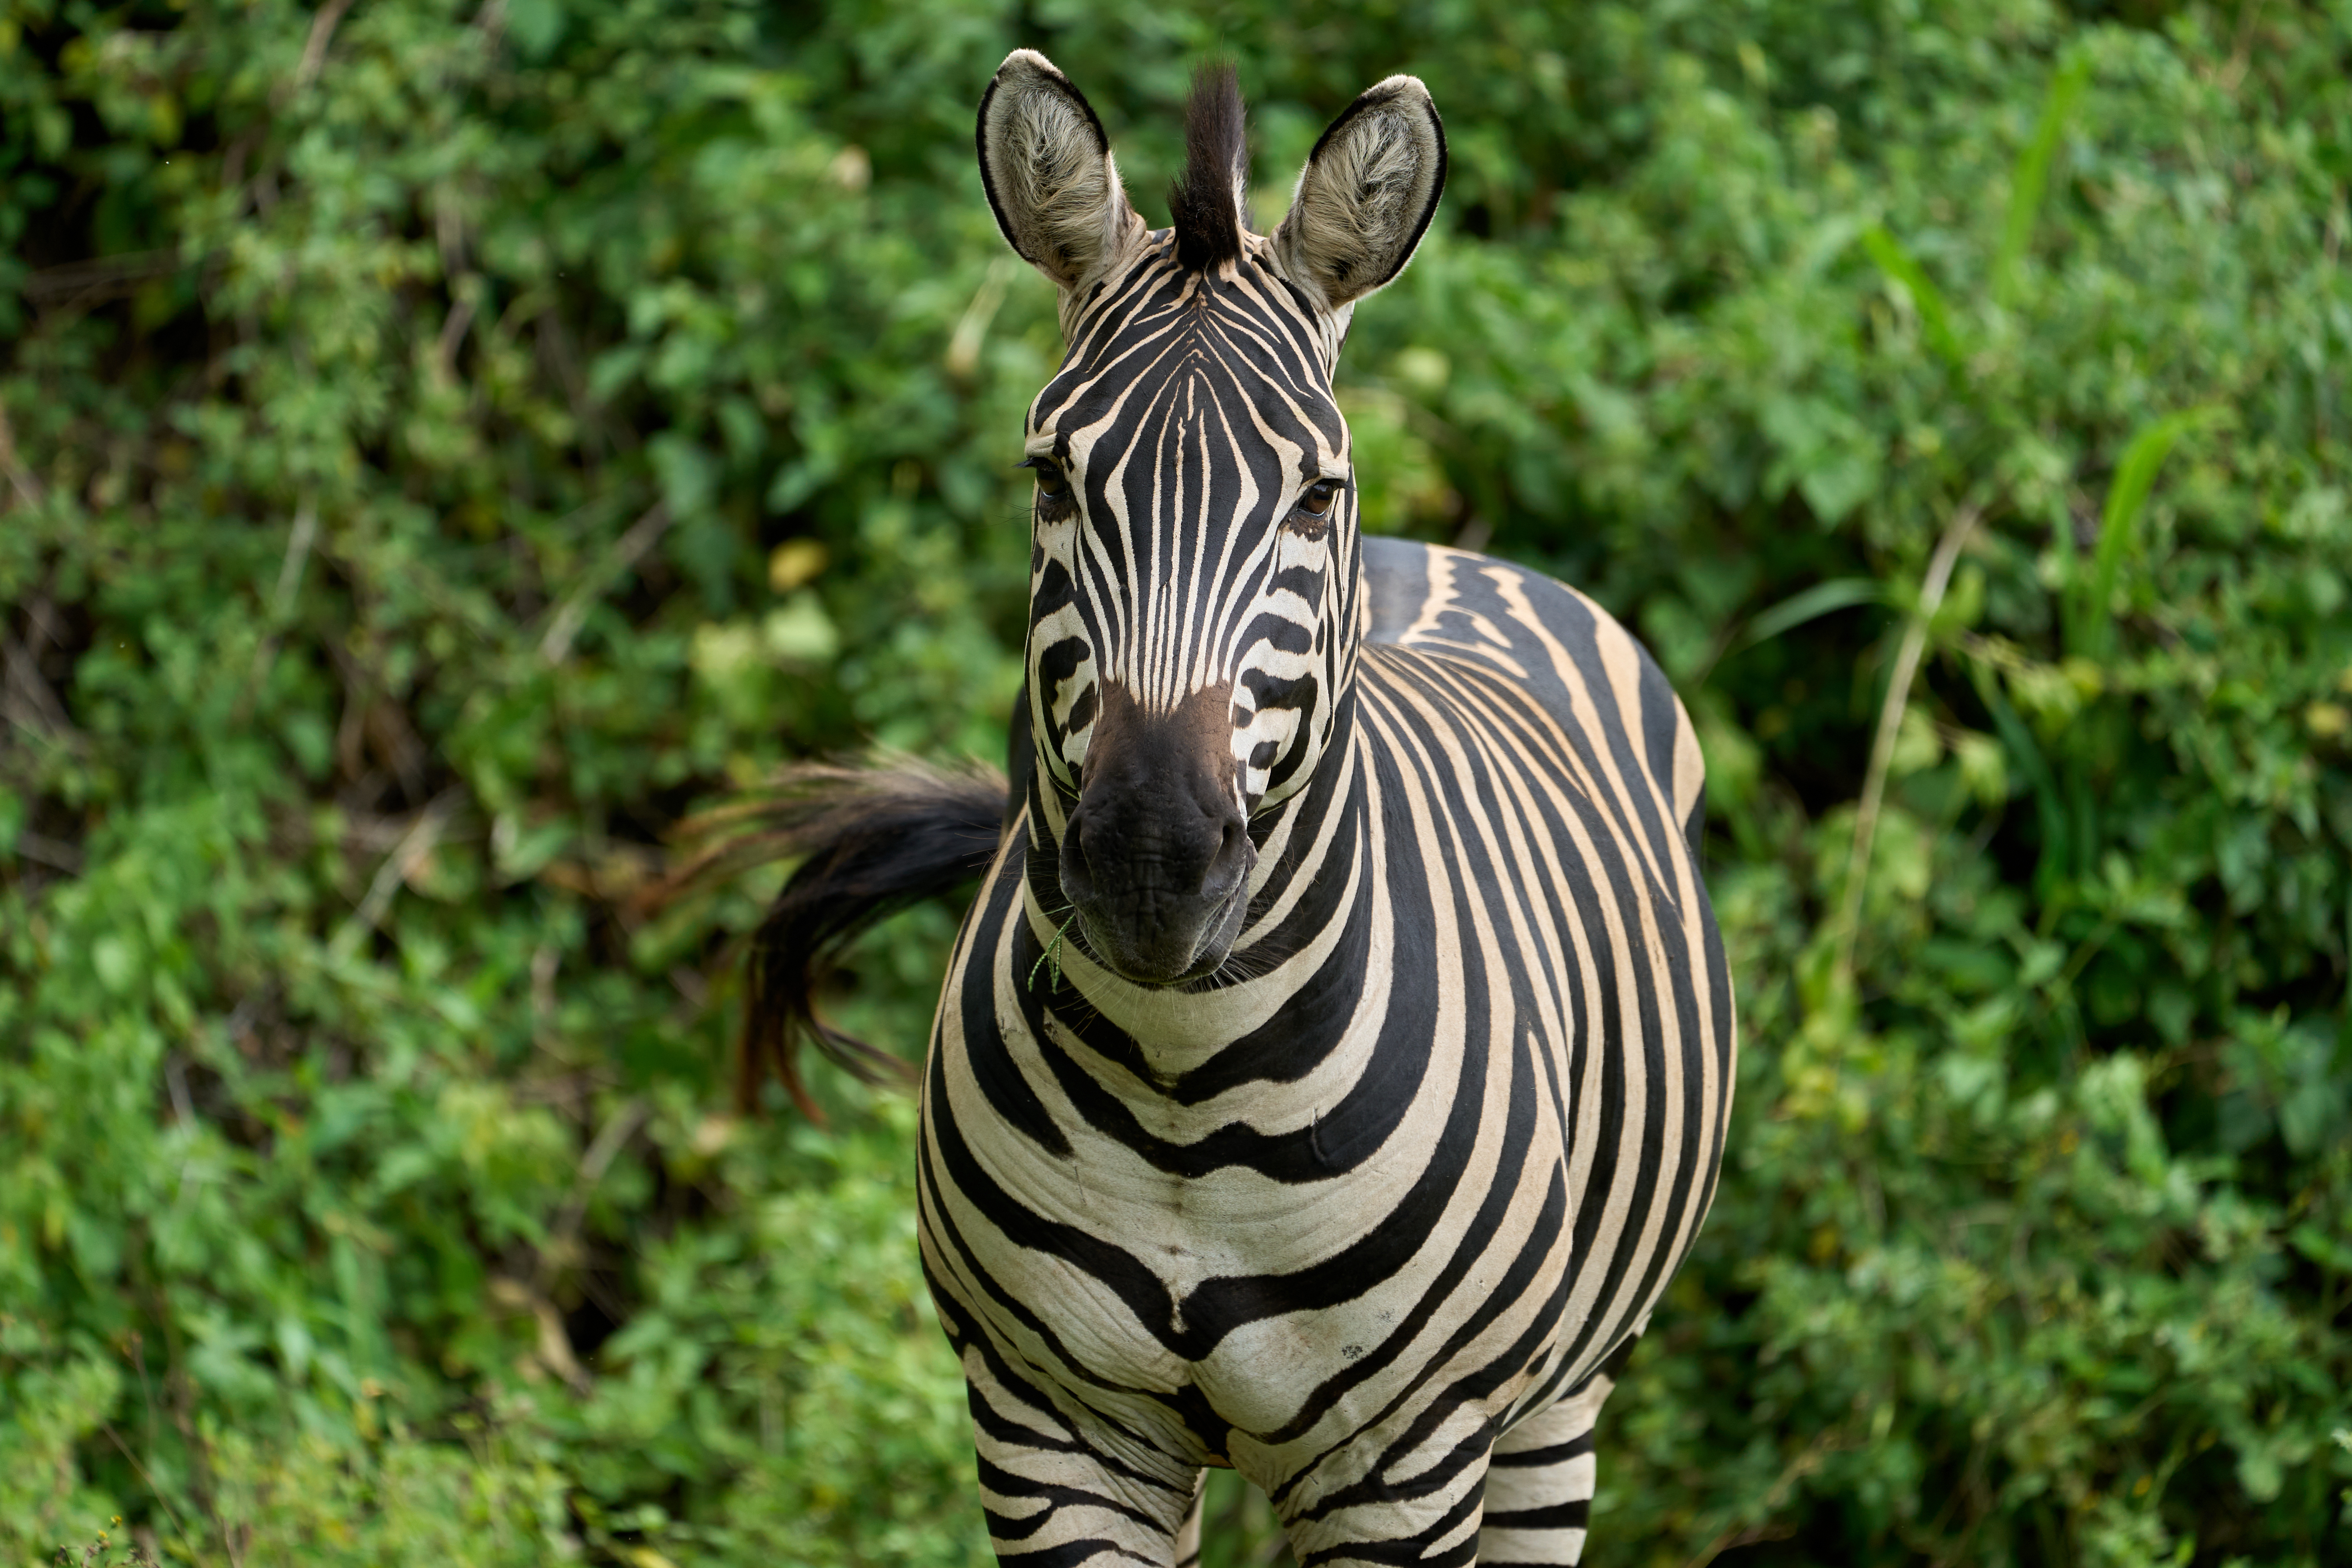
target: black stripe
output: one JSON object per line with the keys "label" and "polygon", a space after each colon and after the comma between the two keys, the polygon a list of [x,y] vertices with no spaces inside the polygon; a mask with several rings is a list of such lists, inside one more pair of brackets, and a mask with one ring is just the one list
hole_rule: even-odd
{"label": "black stripe", "polygon": [[1538,1449],[1496,1453],[1489,1462],[1494,1465],[1511,1468],[1540,1468],[1563,1462],[1595,1452],[1595,1434],[1590,1430],[1569,1441]]}
{"label": "black stripe", "polygon": [[1488,1513],[1483,1521],[1486,1525],[1499,1529],[1518,1530],[1551,1530],[1589,1527],[1591,1500],[1575,1500],[1540,1508]]}

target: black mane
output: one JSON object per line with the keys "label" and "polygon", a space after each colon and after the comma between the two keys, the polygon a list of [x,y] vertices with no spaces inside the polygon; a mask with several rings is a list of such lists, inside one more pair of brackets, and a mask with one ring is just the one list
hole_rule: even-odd
{"label": "black mane", "polygon": [[1171,183],[1169,197],[1180,264],[1190,269],[1202,269],[1235,258],[1241,253],[1241,215],[1235,191],[1247,175],[1244,106],[1234,66],[1223,63],[1203,68],[1194,75],[1186,105],[1187,166],[1182,175]]}

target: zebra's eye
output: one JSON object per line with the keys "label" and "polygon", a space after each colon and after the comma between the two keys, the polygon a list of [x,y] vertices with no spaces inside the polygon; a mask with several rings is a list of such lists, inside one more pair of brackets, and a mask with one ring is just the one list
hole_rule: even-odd
{"label": "zebra's eye", "polygon": [[1286,523],[1310,540],[1319,538],[1327,528],[1341,483],[1333,479],[1320,479],[1308,487],[1299,497]]}
{"label": "zebra's eye", "polygon": [[1057,464],[1049,458],[1038,458],[1030,460],[1039,495],[1050,500],[1059,500],[1066,497],[1069,488],[1066,475]]}

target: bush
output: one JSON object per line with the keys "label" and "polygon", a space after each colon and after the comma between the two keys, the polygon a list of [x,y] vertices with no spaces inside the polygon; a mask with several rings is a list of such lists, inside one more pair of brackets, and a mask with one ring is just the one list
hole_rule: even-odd
{"label": "bush", "polygon": [[[1026,7],[560,0],[9,4],[0,32],[0,1546],[28,1563],[120,1530],[163,1561],[968,1563],[985,1561],[957,1383],[912,1258],[908,1108],[827,1081],[833,1131],[728,1114],[730,951],[772,880],[661,912],[647,897],[679,819],[787,759],[862,742],[994,755],[1017,670],[1026,510],[1009,468],[1022,408],[1059,353],[1048,290],[1003,253],[971,170],[970,113],[988,70],[1016,42],[1045,46],[1103,110],[1146,214],[1175,165],[1189,63],[1229,49],[1251,94],[1263,221],[1328,114],[1391,68],[1430,80],[1455,153],[1444,215],[1411,272],[1362,312],[1342,375],[1375,527],[1486,546],[1585,584],[1642,631],[1698,719],[1711,762],[1711,878],[1743,993],[1740,1102],[1717,1212],[1604,1420],[1597,1562],[2323,1563],[2352,1554],[2352,608],[2347,605],[2352,27],[2321,7],[1785,5]],[[952,918],[921,909],[869,942],[846,1019],[915,1050]],[[1263,1515],[1221,1490],[1213,1562],[1259,1551]]]}

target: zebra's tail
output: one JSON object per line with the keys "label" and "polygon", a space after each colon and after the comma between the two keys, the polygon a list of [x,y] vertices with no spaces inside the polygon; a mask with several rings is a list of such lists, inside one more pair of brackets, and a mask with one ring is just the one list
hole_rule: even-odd
{"label": "zebra's tail", "polygon": [[1003,774],[975,763],[951,772],[903,758],[871,765],[804,764],[789,770],[755,798],[703,815],[685,828],[712,845],[671,881],[672,888],[705,884],[780,859],[801,859],[752,937],[746,961],[746,1005],[738,1082],[738,1102],[746,1113],[756,1108],[761,1086],[772,1070],[803,1115],[824,1121],[800,1072],[797,1053],[802,1038],[813,1038],[826,1056],[866,1081],[910,1080],[914,1070],[901,1058],[829,1025],[815,1010],[815,996],[849,943],[877,922],[925,899],[952,894],[987,870],[999,845],[1009,786]]}

